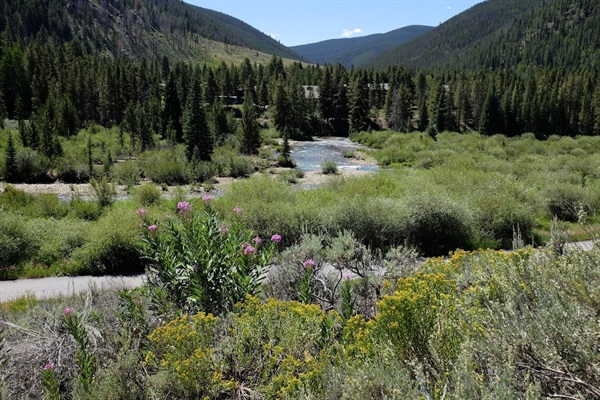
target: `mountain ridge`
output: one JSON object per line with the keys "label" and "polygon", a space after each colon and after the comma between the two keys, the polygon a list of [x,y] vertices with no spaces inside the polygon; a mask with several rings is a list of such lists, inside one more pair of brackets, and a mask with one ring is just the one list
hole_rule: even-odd
{"label": "mountain ridge", "polygon": [[600,9],[594,4],[594,0],[489,0],[478,4],[409,42],[403,43],[372,58],[365,66],[379,68],[391,65],[397,65],[410,68],[463,68],[467,69],[484,68],[514,68],[518,66],[577,68],[581,61],[579,54],[585,55],[586,62],[593,68],[600,68],[600,43],[593,38],[598,37],[600,28]]}
{"label": "mountain ridge", "polygon": [[207,40],[300,61],[301,57],[269,36],[240,20],[225,14],[175,0],[81,0],[5,0],[0,3],[0,31],[8,31],[7,36],[28,40],[39,37],[54,40],[60,43],[67,43],[78,40],[88,52],[113,57],[141,59],[141,58],[166,56],[172,59],[190,61],[206,58]]}
{"label": "mountain ridge", "polygon": [[366,63],[369,59],[398,44],[412,39],[434,28],[433,27],[422,25],[411,25],[400,28],[385,33],[381,33],[353,38],[330,39],[318,42],[288,47],[310,62],[322,64],[334,64],[339,63],[347,67],[355,66],[360,67]]}

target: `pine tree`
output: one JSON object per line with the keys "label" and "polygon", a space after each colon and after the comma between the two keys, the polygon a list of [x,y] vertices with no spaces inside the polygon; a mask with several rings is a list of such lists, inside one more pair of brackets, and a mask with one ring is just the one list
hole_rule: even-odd
{"label": "pine tree", "polygon": [[4,176],[6,181],[10,183],[15,183],[18,179],[18,172],[16,156],[16,151],[11,131],[9,131],[8,141],[5,156],[5,161]]}
{"label": "pine tree", "polygon": [[241,138],[240,151],[244,154],[252,155],[258,153],[258,149],[260,145],[260,134],[253,103],[251,97],[246,97],[242,109],[241,128],[240,126],[241,134]]}
{"label": "pine tree", "polygon": [[206,117],[202,102],[202,93],[199,80],[196,76],[192,83],[191,90],[183,118],[183,131],[186,143],[186,155],[189,162],[193,159],[205,161],[209,161],[213,152],[214,144],[213,138],[208,128]]}
{"label": "pine tree", "polygon": [[[181,142],[182,138],[182,134],[181,117],[182,117],[181,104],[179,98],[177,87],[173,74],[170,74],[165,90],[165,96],[163,112],[163,134],[167,137],[177,143]],[[167,136],[167,128],[171,126],[175,134],[173,138]]]}
{"label": "pine tree", "polygon": [[290,117],[289,113],[290,109],[290,101],[285,87],[282,80],[277,82],[275,94],[274,105],[274,109],[275,107],[273,118],[275,127],[281,135],[286,132],[290,129]]}
{"label": "pine tree", "polygon": [[332,79],[332,75],[330,67],[326,67],[322,76],[322,78],[319,84],[319,97],[318,99],[319,111],[322,119],[329,121],[334,115],[333,100],[335,92],[334,83]]}
{"label": "pine tree", "polygon": [[365,75],[361,73],[358,78],[353,81],[350,89],[349,102],[350,126],[350,132],[358,132],[366,130],[369,125],[369,114],[370,110],[369,97],[369,90]]}

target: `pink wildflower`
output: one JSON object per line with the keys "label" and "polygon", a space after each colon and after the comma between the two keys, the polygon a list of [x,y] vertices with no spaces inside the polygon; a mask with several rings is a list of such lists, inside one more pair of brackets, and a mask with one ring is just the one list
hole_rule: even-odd
{"label": "pink wildflower", "polygon": [[136,212],[136,213],[141,219],[145,218],[147,214],[147,210],[143,208],[139,208]]}
{"label": "pink wildflower", "polygon": [[262,244],[262,240],[258,235],[252,239],[252,243],[253,243],[258,246],[258,245]]}
{"label": "pink wildflower", "polygon": [[283,240],[282,239],[281,235],[277,234],[274,234],[273,236],[272,234],[271,241],[275,243],[279,243]]}
{"label": "pink wildflower", "polygon": [[69,317],[70,316],[74,313],[74,309],[71,307],[65,307],[63,311],[65,316]]}
{"label": "pink wildflower", "polygon": [[253,255],[256,251],[256,249],[250,245],[246,245],[244,248],[244,255],[247,256]]}
{"label": "pink wildflower", "polygon": [[202,200],[205,205],[207,205],[211,202],[212,198],[210,195],[204,195],[203,197],[202,195]]}
{"label": "pink wildflower", "polygon": [[152,234],[156,234],[158,227],[157,225],[151,225],[147,227],[148,231]]}
{"label": "pink wildflower", "polygon": [[303,262],[303,266],[306,270],[307,269],[313,268],[316,264],[314,260],[313,259],[309,259]]}
{"label": "pink wildflower", "polygon": [[222,234],[226,234],[230,231],[228,227],[224,225],[221,225],[219,228],[219,232]]}
{"label": "pink wildflower", "polygon": [[43,366],[43,369],[44,371],[53,370],[55,369],[55,365],[53,361],[51,361],[49,362]]}
{"label": "pink wildflower", "polygon": [[179,212],[186,212],[190,210],[191,208],[189,202],[183,201],[179,202],[178,201],[177,210]]}
{"label": "pink wildflower", "polygon": [[241,207],[237,206],[233,208],[233,212],[237,215],[242,215],[240,214],[244,211],[243,210]]}

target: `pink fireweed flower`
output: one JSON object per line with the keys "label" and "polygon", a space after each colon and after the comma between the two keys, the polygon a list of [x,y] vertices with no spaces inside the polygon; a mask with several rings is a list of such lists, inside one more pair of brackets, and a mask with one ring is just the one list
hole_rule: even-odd
{"label": "pink fireweed flower", "polygon": [[252,246],[248,244],[249,245],[245,245],[245,247],[243,247],[244,254],[245,256],[249,256],[253,255],[256,251],[256,249]]}
{"label": "pink fireweed flower", "polygon": [[55,369],[55,365],[53,361],[51,361],[49,362],[43,366],[43,369],[44,371],[53,370]]}
{"label": "pink fireweed flower", "polygon": [[283,240],[282,239],[281,235],[277,234],[274,234],[273,236],[272,234],[271,241],[275,243],[279,243]]}
{"label": "pink fireweed flower", "polygon": [[345,280],[349,280],[353,277],[349,274],[345,274],[344,277]]}
{"label": "pink fireweed flower", "polygon": [[191,208],[191,204],[190,206],[189,202],[183,201],[179,202],[178,201],[177,210],[179,212],[186,212],[190,210]]}
{"label": "pink fireweed flower", "polygon": [[157,232],[158,226],[153,224],[153,225],[148,226],[148,231],[152,234],[156,234]]}
{"label": "pink fireweed flower", "polygon": [[305,269],[309,269],[314,267],[316,264],[314,260],[313,259],[309,259],[305,261],[304,260],[303,264],[302,264]]}
{"label": "pink fireweed flower", "polygon": [[237,206],[233,208],[233,212],[237,215],[242,215],[240,214],[244,211],[243,210],[241,207]]}
{"label": "pink fireweed flower", "polygon": [[253,243],[258,246],[258,245],[262,244],[262,240],[258,235],[252,239],[252,243]]}
{"label": "pink fireweed flower", "polygon": [[141,219],[145,218],[147,214],[147,210],[143,208],[138,208],[140,209],[137,209],[136,213]]}
{"label": "pink fireweed flower", "polygon": [[202,195],[202,200],[205,205],[207,205],[211,202],[212,198],[210,195],[204,195],[203,197]]}
{"label": "pink fireweed flower", "polygon": [[71,307],[65,307],[63,311],[65,316],[69,317],[70,316],[74,313],[74,309]]}
{"label": "pink fireweed flower", "polygon": [[221,225],[219,228],[220,235],[221,234],[225,234],[229,233],[230,229],[226,226],[225,225]]}

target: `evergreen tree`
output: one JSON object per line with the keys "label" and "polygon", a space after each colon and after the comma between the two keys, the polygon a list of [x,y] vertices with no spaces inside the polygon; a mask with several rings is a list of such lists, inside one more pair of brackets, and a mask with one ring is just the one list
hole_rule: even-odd
{"label": "evergreen tree", "polygon": [[205,161],[209,161],[213,152],[214,144],[213,138],[208,128],[206,117],[202,102],[202,93],[199,80],[196,76],[192,83],[191,90],[183,118],[183,131],[186,143],[186,155],[189,162],[193,159]]}
{"label": "evergreen tree", "polygon": [[258,153],[258,149],[260,146],[260,133],[258,124],[256,120],[256,115],[251,97],[246,97],[243,105],[241,123],[240,129],[241,133],[241,140],[240,149],[241,153],[250,155]]}
{"label": "evergreen tree", "polygon": [[3,129],[4,127],[4,121],[6,117],[6,110],[4,101],[4,97],[2,92],[0,89],[0,129]]}
{"label": "evergreen tree", "polygon": [[215,145],[223,144],[229,132],[229,128],[227,119],[227,115],[224,109],[222,101],[218,100],[213,103],[209,116],[209,127],[211,134],[214,139]]}
{"label": "evergreen tree", "polygon": [[291,83],[287,90],[289,102],[289,123],[290,133],[298,137],[302,137],[307,136],[308,129],[307,124],[308,109],[303,87],[299,85]]}
{"label": "evergreen tree", "polygon": [[334,117],[334,112],[333,103],[335,91],[334,83],[332,79],[332,73],[330,67],[325,67],[324,74],[323,72],[322,78],[319,84],[319,96],[318,100],[319,110],[322,119],[329,120]]}
{"label": "evergreen tree", "polygon": [[[165,90],[165,96],[163,112],[163,135],[175,143],[181,142],[183,137],[182,132],[181,118],[182,116],[182,110],[176,83],[173,74],[170,74]],[[167,128],[172,127],[174,133],[174,137],[167,136]]]}
{"label": "evergreen tree", "polygon": [[422,132],[426,130],[429,124],[429,120],[427,103],[425,98],[424,97],[420,104],[418,114],[419,112],[419,115],[418,130]]}
{"label": "evergreen tree", "polygon": [[500,111],[500,104],[496,95],[493,87],[491,87],[487,95],[482,108],[481,116],[479,122],[479,132],[483,135],[491,135],[504,132],[503,121]]}
{"label": "evergreen tree", "polygon": [[350,125],[350,132],[358,132],[366,130],[369,125],[369,114],[370,110],[369,97],[369,89],[365,74],[360,74],[358,78],[353,81],[350,90],[349,103]]}
{"label": "evergreen tree", "polygon": [[12,183],[17,182],[18,178],[18,170],[16,156],[16,151],[11,131],[9,131],[7,146],[5,154],[5,160],[4,177],[7,182]]}
{"label": "evergreen tree", "polygon": [[287,91],[284,85],[283,81],[279,80],[277,84],[275,92],[274,107],[273,121],[276,128],[281,135],[288,132],[291,127],[290,116],[290,102]]}
{"label": "evergreen tree", "polygon": [[218,95],[219,89],[214,74],[213,70],[211,68],[207,68],[205,75],[204,92],[204,98],[205,102],[209,104],[213,104]]}

